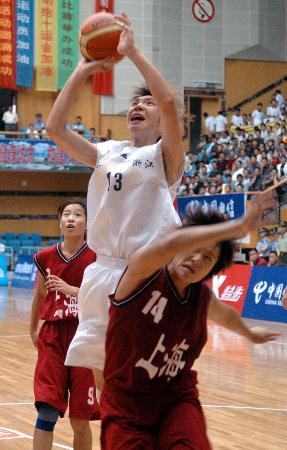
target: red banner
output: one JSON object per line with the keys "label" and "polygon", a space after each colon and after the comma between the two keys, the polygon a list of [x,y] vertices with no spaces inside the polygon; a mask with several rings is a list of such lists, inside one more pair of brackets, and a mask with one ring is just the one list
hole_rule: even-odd
{"label": "red banner", "polygon": [[229,305],[235,308],[241,316],[249,284],[250,276],[251,276],[252,266],[248,265],[233,264],[232,266],[226,269],[213,277],[212,282],[207,283],[211,285],[215,294],[220,300]]}
{"label": "red banner", "polygon": [[16,46],[15,37],[16,31],[15,2],[12,0],[0,0],[0,88],[9,89],[16,89]]}
{"label": "red banner", "polygon": [[[109,95],[113,94],[113,70],[108,72],[96,73],[93,77],[93,90],[95,94],[104,95]],[[96,7],[96,12],[105,11],[113,13],[114,9],[114,4],[113,0],[96,0],[95,9]]]}

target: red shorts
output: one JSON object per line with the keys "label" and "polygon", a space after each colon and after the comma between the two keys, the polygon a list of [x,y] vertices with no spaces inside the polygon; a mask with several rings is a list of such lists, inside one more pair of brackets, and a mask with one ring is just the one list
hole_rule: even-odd
{"label": "red shorts", "polygon": [[156,450],[182,450],[186,449],[201,450],[210,450],[211,446],[207,436],[205,420],[195,387],[182,391],[177,387],[167,392],[160,392],[152,394],[146,393],[128,393],[118,389],[105,386],[101,398],[101,417],[102,421],[101,444],[102,450],[137,450],[141,449]]}
{"label": "red shorts", "polygon": [[78,321],[68,320],[61,321],[47,321],[43,324],[38,337],[38,357],[34,377],[34,385],[35,405],[38,410],[41,403],[47,403],[60,410],[60,416],[63,417],[69,403],[69,417],[77,419],[88,420],[94,420],[99,418],[99,407],[96,400],[95,385],[92,370],[86,368],[65,366],[64,364],[68,348],[78,325]]}

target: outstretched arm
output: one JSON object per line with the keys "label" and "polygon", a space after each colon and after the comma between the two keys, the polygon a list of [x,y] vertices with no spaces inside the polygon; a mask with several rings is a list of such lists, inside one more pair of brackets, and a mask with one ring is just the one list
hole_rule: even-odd
{"label": "outstretched arm", "polygon": [[120,40],[118,48],[118,52],[127,56],[137,68],[145,80],[149,88],[159,107],[160,115],[160,119],[161,137],[162,141],[161,145],[165,168],[166,178],[169,185],[173,184],[182,174],[184,163],[184,155],[182,143],[182,132],[179,117],[178,108],[175,95],[172,90],[169,84],[154,65],[150,62],[140,49],[135,44],[130,20],[126,14],[122,12],[122,15],[115,17],[125,23],[125,27],[121,34]]}
{"label": "outstretched arm", "polygon": [[86,140],[81,136],[67,127],[67,121],[73,103],[80,88],[92,73],[102,71],[110,70],[112,63],[108,60],[90,61],[81,60],[61,91],[57,98],[49,115],[46,125],[46,130],[49,136],[60,148],[79,161],[91,167],[95,167],[97,160],[97,153],[96,146]]}
{"label": "outstretched arm", "polygon": [[218,299],[213,294],[210,303],[208,313],[208,318],[214,321],[219,325],[232,331],[243,336],[252,342],[257,343],[257,344],[275,340],[281,334],[268,329],[261,327],[256,327],[248,328],[235,309],[225,304]]}
{"label": "outstretched arm", "polygon": [[271,208],[274,204],[274,192],[262,193],[256,196],[256,201],[253,201],[245,216],[239,219],[226,221],[221,223],[209,225],[193,226],[179,229],[169,234],[160,241],[156,242],[137,251],[131,258],[127,269],[117,288],[117,298],[123,298],[127,296],[137,288],[140,283],[169,262],[178,254],[188,252],[192,252],[199,249],[201,250],[211,245],[214,245],[221,241],[235,239],[239,238],[245,235],[253,228],[258,227],[258,221],[261,217],[263,211]]}

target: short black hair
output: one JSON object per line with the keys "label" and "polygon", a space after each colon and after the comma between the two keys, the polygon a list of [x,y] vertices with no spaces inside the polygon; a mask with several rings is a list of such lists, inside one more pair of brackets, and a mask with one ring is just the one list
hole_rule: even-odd
{"label": "short black hair", "polygon": [[133,95],[131,99],[130,100],[131,103],[135,101],[137,98],[145,96],[152,96],[152,94],[149,88],[146,83],[142,83],[141,85],[136,86],[133,90]]}
{"label": "short black hair", "polygon": [[66,201],[61,205],[60,205],[58,209],[58,212],[59,220],[62,216],[63,212],[66,207],[72,204],[76,204],[81,206],[83,208],[85,215],[86,219],[87,217],[87,208],[86,204],[82,199],[78,198],[73,198],[71,199]]}
{"label": "short black hair", "polygon": [[[221,213],[216,209],[210,207],[204,208],[200,205],[192,208],[188,205],[185,212],[186,214],[183,227],[194,226],[206,225],[210,225],[224,222],[227,220],[225,215]],[[225,240],[218,243],[219,248],[220,250],[217,262],[215,264],[211,270],[206,276],[205,279],[210,278],[215,275],[222,270],[228,267],[232,264],[234,254],[236,247],[235,241],[229,240]]]}

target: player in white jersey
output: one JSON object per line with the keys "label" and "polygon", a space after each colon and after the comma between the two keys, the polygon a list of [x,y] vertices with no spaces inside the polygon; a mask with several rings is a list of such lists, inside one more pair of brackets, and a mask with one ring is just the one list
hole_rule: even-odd
{"label": "player in white jersey", "polygon": [[125,27],[121,34],[118,51],[127,57],[137,68],[145,80],[147,86],[137,89],[127,114],[128,128],[132,140],[123,142],[109,141],[95,145],[87,141],[66,126],[70,110],[79,88],[93,72],[110,70],[114,61],[108,60],[87,62],[82,59],[58,97],[48,119],[46,128],[49,135],[61,148],[72,156],[95,169],[89,183],[88,192],[88,245],[97,251],[97,263],[90,265],[85,272],[79,295],[79,327],[68,352],[67,364],[100,369],[95,371],[97,387],[100,383],[100,373],[104,363],[104,346],[108,315],[108,296],[114,288],[125,267],[130,256],[134,251],[166,234],[167,230],[173,229],[180,225],[180,220],[173,206],[173,202],[182,174],[184,162],[178,106],[174,92],[166,80],[135,44],[131,24],[127,15],[123,14],[116,19],[124,22]]}

